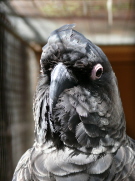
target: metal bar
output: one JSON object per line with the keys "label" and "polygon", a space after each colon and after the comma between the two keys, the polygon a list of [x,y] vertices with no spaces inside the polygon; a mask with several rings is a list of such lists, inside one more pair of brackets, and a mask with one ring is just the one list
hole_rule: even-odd
{"label": "metal bar", "polygon": [[[20,36],[17,34],[18,33],[14,31],[13,28],[10,27],[4,23],[3,23],[1,19],[0,20],[0,26],[4,27],[7,31],[11,33],[13,36],[19,40],[24,44],[29,47],[35,52],[37,52],[37,49],[33,47],[35,46],[31,46],[33,45],[31,44],[25,40]],[[37,46],[41,46],[39,44],[35,43]]]}

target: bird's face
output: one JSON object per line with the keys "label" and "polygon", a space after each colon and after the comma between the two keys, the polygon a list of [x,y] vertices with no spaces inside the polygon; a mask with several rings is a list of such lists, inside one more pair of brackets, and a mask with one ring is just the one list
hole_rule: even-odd
{"label": "bird's face", "polygon": [[[124,119],[122,107],[117,86],[116,78],[109,62],[101,49],[88,40],[81,34],[70,29],[54,32],[50,37],[47,45],[43,48],[43,52],[41,58],[41,63],[42,77],[39,85],[37,93],[37,97],[42,94],[40,92],[45,93],[42,99],[42,103],[39,107],[41,113],[45,115],[49,112],[48,124],[50,128],[47,128],[47,124],[45,130],[54,133],[49,134],[57,147],[61,144],[77,149],[84,152],[90,152],[94,154],[102,153],[106,151],[114,153],[119,146],[119,141],[123,139],[125,127],[123,119]],[[42,117],[42,121],[40,120],[40,126],[42,129],[42,124],[41,122],[45,122]],[[44,99],[46,99],[46,103],[44,106]],[[37,110],[35,105],[35,107],[35,113]],[[44,78],[47,81],[43,81]],[[37,106],[37,100],[35,104]]]}

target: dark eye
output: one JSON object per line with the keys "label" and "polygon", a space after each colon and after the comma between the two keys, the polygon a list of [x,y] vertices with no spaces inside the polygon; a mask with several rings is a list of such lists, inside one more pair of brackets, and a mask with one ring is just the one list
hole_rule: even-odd
{"label": "dark eye", "polygon": [[94,80],[98,79],[102,76],[103,70],[103,68],[101,64],[98,64],[94,66],[91,72],[91,79]]}

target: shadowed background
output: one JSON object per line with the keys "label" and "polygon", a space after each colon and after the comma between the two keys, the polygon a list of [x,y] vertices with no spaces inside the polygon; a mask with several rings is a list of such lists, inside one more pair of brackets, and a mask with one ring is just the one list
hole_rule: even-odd
{"label": "shadowed background", "polygon": [[119,87],[127,122],[127,132],[131,137],[135,139],[135,67],[135,0],[87,0],[83,1],[79,0],[53,0],[9,0],[9,1],[0,1],[0,181],[10,181],[15,167],[20,157],[26,150],[32,146],[34,138],[34,125],[32,109],[32,103],[36,84],[39,73],[39,63],[42,47],[46,44],[49,34],[54,30],[65,24],[76,23],[75,29],[84,35],[94,43],[101,47],[107,56],[111,63],[118,79]]}

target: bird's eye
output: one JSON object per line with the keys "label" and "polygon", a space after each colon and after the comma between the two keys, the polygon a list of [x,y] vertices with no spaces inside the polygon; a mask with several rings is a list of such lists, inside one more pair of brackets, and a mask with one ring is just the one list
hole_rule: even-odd
{"label": "bird's eye", "polygon": [[94,66],[91,72],[91,79],[94,80],[98,79],[102,76],[103,70],[103,68],[101,64],[98,64]]}

